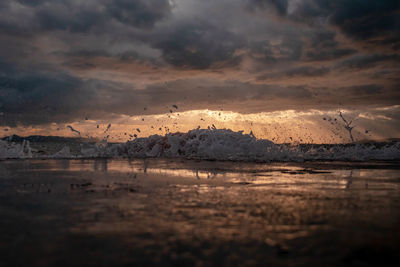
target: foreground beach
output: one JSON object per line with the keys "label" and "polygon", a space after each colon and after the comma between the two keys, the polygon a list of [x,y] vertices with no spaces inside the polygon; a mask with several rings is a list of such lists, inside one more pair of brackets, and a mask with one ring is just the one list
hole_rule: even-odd
{"label": "foreground beach", "polygon": [[249,163],[163,159],[113,160],[108,159],[48,160],[14,160],[0,161],[0,266],[121,266],[125,265],[192,266],[247,266],[260,265],[287,266],[364,266],[385,265],[400,260],[400,170],[398,162],[377,162],[347,163],[343,162],[295,163]]}

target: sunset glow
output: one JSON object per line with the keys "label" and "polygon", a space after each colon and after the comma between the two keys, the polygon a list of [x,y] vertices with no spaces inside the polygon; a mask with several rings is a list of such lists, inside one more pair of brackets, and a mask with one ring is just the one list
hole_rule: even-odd
{"label": "sunset glow", "polygon": [[[269,139],[279,143],[334,143],[349,142],[349,137],[339,116],[339,110],[322,111],[312,110],[299,112],[292,110],[244,114],[235,112],[219,110],[194,110],[182,112],[176,110],[165,114],[134,116],[122,116],[116,117],[109,121],[101,121],[88,119],[66,124],[54,124],[44,127],[17,127],[9,129],[5,134],[30,135],[53,135],[71,137],[79,137],[78,133],[72,131],[66,126],[71,126],[80,133],[82,137],[100,140],[105,139],[112,142],[126,141],[155,134],[162,135],[177,132],[185,132],[199,127],[203,129],[211,128],[224,129],[231,129],[235,131],[242,131],[247,134],[252,133],[256,138]],[[349,110],[341,110],[356,126],[354,133],[358,140],[383,140],[389,138],[395,138],[399,133],[399,129],[395,128],[391,130],[384,126],[389,121],[397,119],[382,114],[399,112],[400,106],[392,106],[383,109],[379,108],[364,112],[357,112]],[[111,127],[107,130],[109,123]]]}
{"label": "sunset glow", "polygon": [[[268,138],[277,142],[348,142],[348,134],[337,119],[339,110],[354,123],[356,140],[400,138],[399,92],[399,30],[395,21],[397,6],[396,1],[373,1],[360,4],[346,1],[286,0],[243,0],[197,1],[165,0],[137,1],[115,0],[85,1],[77,0],[47,1],[5,0],[0,5],[0,124],[0,137],[15,134],[26,136],[34,134],[46,135],[77,136],[67,125],[81,132],[83,136],[123,142],[135,134],[139,137],[176,132],[184,132],[199,127],[229,128],[236,131],[252,132],[257,138]],[[110,123],[111,127],[105,134],[105,129]]]}

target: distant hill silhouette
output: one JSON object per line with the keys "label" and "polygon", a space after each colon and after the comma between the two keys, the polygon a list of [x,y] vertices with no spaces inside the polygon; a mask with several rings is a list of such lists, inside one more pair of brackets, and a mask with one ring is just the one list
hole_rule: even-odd
{"label": "distant hill silhouette", "polygon": [[12,136],[7,136],[0,139],[6,141],[20,143],[18,142],[22,142],[25,140],[31,142],[44,142],[65,143],[71,143],[77,142],[75,143],[84,142],[96,142],[96,140],[92,139],[77,137],[70,137],[50,136],[45,136],[35,135],[31,136],[23,137],[16,135],[10,135]]}

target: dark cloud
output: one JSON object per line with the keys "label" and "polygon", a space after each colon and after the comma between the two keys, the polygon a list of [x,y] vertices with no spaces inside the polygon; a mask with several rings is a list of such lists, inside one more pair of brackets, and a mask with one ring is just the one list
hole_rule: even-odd
{"label": "dark cloud", "polygon": [[[75,120],[81,120],[87,116],[93,119],[105,119],[116,114],[134,115],[147,114],[156,114],[168,112],[165,107],[178,104],[181,111],[196,109],[219,109],[222,105],[225,110],[229,110],[246,113],[253,112],[295,109],[314,108],[317,101],[322,103],[320,108],[328,108],[336,105],[339,101],[353,105],[365,105],[365,103],[380,103],[387,101],[382,97],[383,87],[377,84],[319,89],[330,93],[319,96],[314,95],[315,88],[304,85],[297,85],[255,84],[248,82],[232,81],[224,81],[216,79],[181,79],[167,83],[161,82],[151,84],[143,89],[136,89],[134,85],[91,79],[85,80],[52,68],[33,67],[26,69],[22,69],[11,64],[3,62],[0,66],[0,110],[2,114],[0,124],[9,126],[39,124],[54,122],[67,122]],[[329,70],[325,68],[296,67],[286,71],[287,76],[306,76],[322,75]],[[392,95],[392,103],[397,97]],[[360,101],[360,95],[365,99]],[[145,112],[142,107],[147,107]]]}
{"label": "dark cloud", "polygon": [[[35,124],[66,121],[82,118],[89,114],[94,118],[106,117],[110,114],[137,115],[143,113],[143,107],[149,107],[146,112],[165,113],[165,106],[180,102],[182,109],[218,108],[219,104],[239,112],[310,108],[321,109],[345,102],[349,105],[386,105],[398,102],[399,56],[395,50],[400,48],[399,1],[287,0],[202,1],[134,0],[4,0],[0,2],[0,112],[4,113],[1,124]],[[332,82],[333,76],[338,73],[347,77]],[[114,82],[120,78],[125,82]]]}
{"label": "dark cloud", "polygon": [[250,101],[266,101],[271,103],[270,109],[282,109],[288,105],[273,105],[274,101],[284,100],[293,103],[313,97],[305,86],[260,85],[235,81],[223,81],[203,79],[194,79],[178,80],[167,83],[155,83],[144,89],[136,90],[133,85],[92,79],[86,80],[49,67],[45,68],[41,66],[31,66],[27,68],[20,68],[10,63],[0,62],[0,112],[4,115],[0,117],[0,125],[7,125],[12,126],[21,125],[44,124],[54,122],[66,122],[83,119],[86,115],[93,119],[110,117],[114,114],[139,115],[143,113],[143,107],[148,107],[146,112],[150,114],[166,113],[165,107],[178,103],[182,111],[197,108],[202,109],[212,107],[217,108],[223,103],[229,102],[228,106],[231,110],[248,112],[242,108]]}
{"label": "dark cloud", "polygon": [[331,5],[333,1],[327,0],[302,0],[297,2],[295,8],[288,16],[289,18],[299,22],[303,22],[311,25],[318,24],[319,19],[327,18],[334,10]]}
{"label": "dark cloud", "polygon": [[378,94],[382,92],[383,88],[384,87],[379,85],[373,84],[368,84],[364,85],[361,85],[346,87],[339,88],[340,91],[345,91],[347,94],[359,96],[362,95],[369,95]]}
{"label": "dark cloud", "polygon": [[100,27],[104,25],[107,21],[107,15],[102,12],[96,12],[90,8],[88,9],[83,9],[67,4],[49,4],[51,5],[41,8],[39,6],[36,16],[38,23],[38,30],[43,31],[52,31],[57,30],[75,32],[87,32],[94,27]]}
{"label": "dark cloud", "polygon": [[164,18],[170,11],[170,6],[168,0],[142,0],[138,1],[126,0],[114,0],[111,4],[107,5],[108,11],[112,17],[118,20],[119,22],[137,27],[152,27],[154,23]]}
{"label": "dark cloud", "polygon": [[311,43],[309,48],[305,55],[307,60],[316,61],[323,61],[341,58],[351,55],[357,52],[355,49],[350,48],[346,48],[340,47],[339,43],[336,39],[336,33],[331,31],[323,31],[319,30],[310,35],[310,39]]}
{"label": "dark cloud", "polygon": [[322,50],[312,51],[307,52],[306,56],[311,60],[316,61],[323,61],[336,59],[351,55],[357,52],[353,49],[332,49],[330,50],[325,50],[327,51]]}
{"label": "dark cloud", "polygon": [[396,0],[366,1],[362,0],[349,1],[345,0],[330,1],[328,0],[303,0],[298,2],[298,4],[293,12],[289,17],[295,20],[305,22],[314,25],[319,24],[321,20],[327,19],[332,25],[336,26],[344,33],[348,36],[354,39],[371,41],[376,44],[389,45],[395,48],[399,45],[400,39],[399,37],[400,33],[400,2]]}
{"label": "dark cloud", "polygon": [[286,13],[288,5],[288,1],[286,0],[249,0],[247,4],[247,7],[253,10],[253,9],[260,8],[264,9],[267,8],[274,8],[280,15],[284,15]]}
{"label": "dark cloud", "polygon": [[336,67],[339,68],[343,67],[355,69],[362,69],[371,68],[375,66],[379,63],[386,62],[399,63],[400,61],[400,56],[396,54],[360,54],[347,59],[337,64]]}
{"label": "dark cloud", "polygon": [[69,57],[80,57],[85,58],[104,57],[110,57],[111,55],[111,53],[103,49],[93,49],[89,50],[74,50],[66,52],[57,52],[53,54],[61,56],[68,58]]}
{"label": "dark cloud", "polygon": [[299,60],[302,54],[303,42],[298,38],[294,36],[289,37],[291,38],[286,38],[282,39],[279,43],[275,44],[271,44],[269,40],[258,41],[250,43],[251,55],[254,59],[261,60],[267,62],[275,62],[275,63],[283,61],[294,61]]}
{"label": "dark cloud", "polygon": [[311,38],[311,46],[317,49],[335,48],[339,45],[336,39],[336,33],[332,31],[323,30],[319,30],[312,33]]}
{"label": "dark cloud", "polygon": [[216,26],[200,21],[194,22],[183,22],[173,29],[160,35],[153,46],[161,50],[164,58],[167,62],[175,66],[202,69],[210,67],[214,63],[228,61],[229,65],[237,63],[240,58],[235,58],[234,54],[236,50],[244,45],[243,39],[225,30],[221,29]]}
{"label": "dark cloud", "polygon": [[[26,0],[17,0],[20,4],[29,7],[24,9],[12,8],[8,5],[4,7],[4,12],[11,12],[10,16],[3,17],[0,21],[0,28],[12,30],[19,34],[23,33],[28,34],[33,32],[52,31],[57,30],[73,32],[87,32],[95,29],[99,33],[103,32],[107,29],[107,25],[115,21],[130,27],[147,29],[153,27],[156,22],[165,18],[170,14],[170,6],[168,0],[111,0],[87,1],[75,1],[61,0],[57,1],[43,0],[30,1]],[[15,20],[13,16],[25,16],[19,21]],[[5,0],[7,3],[11,0]]]}
{"label": "dark cloud", "polygon": [[82,80],[71,76],[64,73],[45,70],[29,70],[19,69],[11,64],[0,62],[0,110],[3,114],[1,124],[14,126],[19,123],[26,124],[39,124],[53,121],[56,117],[65,118],[69,118],[71,113],[75,113],[81,109],[84,101],[90,96],[79,89],[83,84]]}
{"label": "dark cloud", "polygon": [[[18,69],[8,64],[3,64],[0,68],[0,111],[3,115],[0,119],[0,125],[14,126],[19,125],[44,124],[52,122],[67,122],[75,120],[81,120],[88,116],[93,119],[104,119],[114,114],[137,115],[143,114],[143,107],[147,107],[146,114],[156,114],[169,112],[166,106],[178,104],[181,111],[197,109],[226,107],[235,111],[248,112],[252,109],[243,109],[252,101],[264,101],[270,104],[268,110],[284,109],[300,101],[312,98],[310,91],[304,86],[259,85],[234,81],[228,81],[224,82],[216,80],[196,79],[178,80],[167,83],[157,83],[150,85],[145,89],[138,90],[127,84],[108,82],[100,80],[85,80],[58,72],[46,71],[30,71]],[[285,100],[288,104],[282,105],[278,100]],[[251,108],[260,111],[260,107]],[[12,76],[9,72],[15,73]]]}
{"label": "dark cloud", "polygon": [[29,6],[33,6],[34,7],[42,4],[47,2],[51,2],[48,0],[17,0],[17,2],[19,2],[21,4]]}
{"label": "dark cloud", "polygon": [[[141,109],[138,105],[144,100],[137,97],[131,85],[124,84],[95,79],[83,79],[53,68],[53,66],[30,66],[26,68],[22,68],[6,62],[0,61],[0,111],[2,115],[0,118],[0,125],[7,125],[12,126],[21,125],[44,124],[54,122],[68,122],[76,120],[81,120],[87,116],[94,118],[106,118],[111,116],[115,112],[120,114],[129,113],[134,113]],[[137,107],[132,109],[132,105]]]}
{"label": "dark cloud", "polygon": [[334,1],[332,4],[334,8],[334,12],[331,17],[330,20],[333,24],[339,26],[342,31],[352,37],[362,39],[367,39],[378,36],[393,35],[398,35],[400,32],[400,16],[399,12],[400,8],[400,2],[396,0],[364,1],[360,0],[354,1],[349,1],[342,0],[338,1]]}
{"label": "dark cloud", "polygon": [[323,76],[329,73],[331,68],[325,67],[300,66],[302,67],[296,67],[286,70],[278,72],[267,73],[262,75],[257,76],[257,80],[263,80],[280,78],[301,77],[318,77]]}
{"label": "dark cloud", "polygon": [[285,72],[288,77],[294,76],[313,77],[318,76],[322,76],[328,73],[329,73],[330,69],[326,67],[320,67],[316,68],[314,67],[307,66],[305,67],[300,67],[291,69]]}

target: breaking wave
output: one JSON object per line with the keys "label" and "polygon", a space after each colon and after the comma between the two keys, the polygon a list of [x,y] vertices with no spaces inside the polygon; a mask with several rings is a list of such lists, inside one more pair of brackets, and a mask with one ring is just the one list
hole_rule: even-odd
{"label": "breaking wave", "polygon": [[314,160],[357,161],[382,160],[400,160],[400,142],[396,141],[381,143],[361,143],[326,145],[304,144],[276,144],[268,140],[258,139],[251,135],[224,129],[196,129],[185,133],[173,133],[163,136],[155,135],[145,138],[140,138],[124,143],[111,144],[104,141],[97,143],[80,143],[77,149],[68,144],[64,144],[62,148],[53,153],[50,148],[46,151],[40,151],[28,142],[14,143],[0,140],[0,159],[21,158],[97,158],[101,157],[110,158],[138,158],[157,157],[214,160],[249,161],[265,162],[278,161],[287,162],[291,161],[298,162]]}
{"label": "breaking wave", "polygon": [[32,150],[28,141],[23,141],[22,144],[17,143],[13,143],[1,140],[0,141],[0,159],[15,158],[32,158],[33,156]]}

